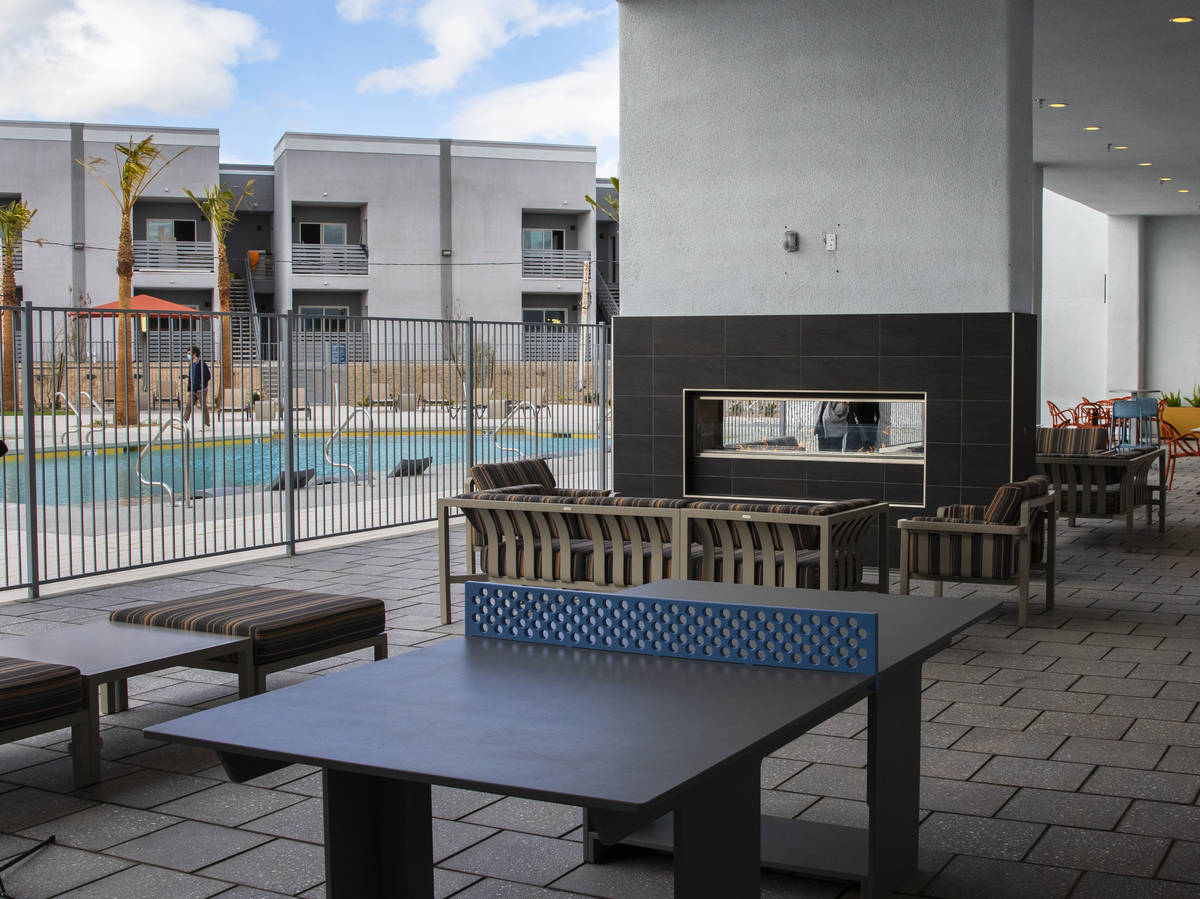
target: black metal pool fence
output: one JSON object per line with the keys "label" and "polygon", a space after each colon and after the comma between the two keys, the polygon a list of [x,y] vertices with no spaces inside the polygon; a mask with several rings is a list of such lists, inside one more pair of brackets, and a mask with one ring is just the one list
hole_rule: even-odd
{"label": "black metal pool fence", "polygon": [[536,456],[546,458],[562,486],[606,488],[610,482],[610,357],[606,325],[555,325],[316,314],[145,312],[26,305],[0,310],[0,437],[10,449],[0,461],[5,566],[0,588],[28,588],[34,595],[42,583],[254,548],[295,545],[301,541],[434,520],[437,498],[462,492],[474,463]]}

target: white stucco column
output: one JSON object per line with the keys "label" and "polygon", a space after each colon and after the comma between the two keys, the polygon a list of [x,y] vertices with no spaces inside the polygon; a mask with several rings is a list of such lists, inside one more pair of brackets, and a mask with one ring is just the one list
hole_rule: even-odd
{"label": "white stucco column", "polygon": [[[1032,17],[1030,0],[936,0],[882,4],[874,0],[621,0],[622,307],[628,315],[666,315],[855,312],[1033,312],[1033,185],[1031,97]],[[799,251],[784,252],[785,231],[799,232]]]}
{"label": "white stucco column", "polygon": [[1107,346],[1106,387],[1111,392],[1126,392],[1133,388],[1150,387],[1162,389],[1161,385],[1143,384],[1144,372],[1143,356],[1145,315],[1144,236],[1145,224],[1142,216],[1109,216],[1107,231],[1107,288],[1106,292]]}

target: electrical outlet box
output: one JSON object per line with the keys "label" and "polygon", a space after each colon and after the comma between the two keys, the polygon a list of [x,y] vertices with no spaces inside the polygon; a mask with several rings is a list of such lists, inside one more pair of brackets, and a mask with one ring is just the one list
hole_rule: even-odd
{"label": "electrical outlet box", "polygon": [[826,250],[831,252],[837,250],[837,233],[824,233],[824,245]]}

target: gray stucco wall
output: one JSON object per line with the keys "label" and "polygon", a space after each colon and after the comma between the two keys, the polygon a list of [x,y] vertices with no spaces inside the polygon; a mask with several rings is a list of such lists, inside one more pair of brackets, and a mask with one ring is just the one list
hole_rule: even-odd
{"label": "gray stucco wall", "polygon": [[1200,381],[1197,335],[1200,331],[1200,216],[1172,216],[1168,217],[1151,217],[1146,220],[1146,372],[1147,386],[1168,391],[1180,391],[1187,396]]}
{"label": "gray stucco wall", "polygon": [[[630,315],[858,312],[1030,311],[1032,294],[1031,7],[1029,0],[944,0],[881,4],[876,0],[622,0],[621,5],[622,308]],[[782,251],[784,229],[800,232],[800,252]],[[835,253],[820,246],[825,231],[839,235]]]}
{"label": "gray stucco wall", "polygon": [[[1107,307],[1105,297],[1107,215],[1046,190],[1044,197],[1041,384],[1041,397],[1063,408],[1074,407],[1084,395],[1092,399],[1103,398],[1106,382]],[[1049,424],[1048,408],[1043,401],[1039,413],[1042,423]]]}

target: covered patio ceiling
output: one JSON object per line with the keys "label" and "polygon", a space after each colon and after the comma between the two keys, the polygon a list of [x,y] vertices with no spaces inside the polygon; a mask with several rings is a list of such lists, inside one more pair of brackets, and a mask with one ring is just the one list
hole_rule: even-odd
{"label": "covered patio ceiling", "polygon": [[[1192,215],[1200,212],[1200,0],[1035,0],[1034,79],[1034,159],[1045,166],[1045,187],[1107,214],[1154,215]],[[1172,23],[1175,17],[1195,17],[1191,23]],[[1050,108],[1052,102],[1068,103],[1064,108]],[[1086,126],[1100,126],[1098,131],[1085,130]]]}

